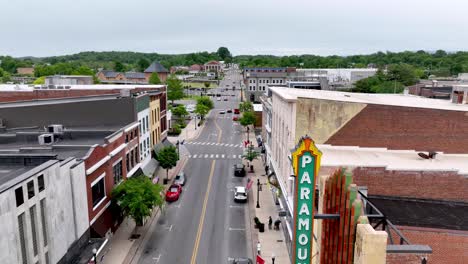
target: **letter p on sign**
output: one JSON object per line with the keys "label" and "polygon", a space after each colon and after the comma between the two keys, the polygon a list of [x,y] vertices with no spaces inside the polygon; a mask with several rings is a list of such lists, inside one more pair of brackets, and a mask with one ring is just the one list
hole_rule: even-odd
{"label": "letter p on sign", "polygon": [[312,160],[311,156],[305,155],[303,156],[302,157],[301,167],[304,168],[305,168],[306,165],[312,162]]}

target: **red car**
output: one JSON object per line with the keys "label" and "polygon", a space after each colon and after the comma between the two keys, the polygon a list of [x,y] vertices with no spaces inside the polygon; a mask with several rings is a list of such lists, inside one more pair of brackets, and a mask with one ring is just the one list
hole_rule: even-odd
{"label": "red car", "polygon": [[177,201],[179,198],[182,191],[182,189],[181,185],[177,184],[172,184],[169,188],[166,193],[166,201]]}
{"label": "red car", "polygon": [[234,121],[238,121],[239,117],[238,119],[238,116],[233,116],[232,120]]}
{"label": "red car", "polygon": [[234,114],[240,114],[240,110],[238,109],[234,109]]}

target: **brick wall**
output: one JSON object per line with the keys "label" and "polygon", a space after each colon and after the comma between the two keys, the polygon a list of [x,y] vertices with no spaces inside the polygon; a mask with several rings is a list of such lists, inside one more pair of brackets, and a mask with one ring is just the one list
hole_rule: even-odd
{"label": "brick wall", "polygon": [[348,146],[352,145],[364,147],[385,147],[391,149],[407,149],[421,151],[433,150],[448,153],[467,153],[468,147],[468,112],[458,111],[449,111],[434,109],[428,109],[408,107],[377,105],[368,105],[357,114],[326,141],[327,144]]}
{"label": "brick wall", "polygon": [[381,167],[380,168],[358,167],[353,170],[354,182],[359,186],[368,186],[368,195],[394,196],[398,196],[427,199],[458,201],[468,202],[468,177],[453,172],[443,171],[432,172],[426,171],[405,171],[387,170]]}
{"label": "brick wall", "polygon": [[[433,253],[427,256],[428,263],[441,264],[464,264],[468,263],[468,231],[460,231],[428,228],[401,226],[397,227],[412,244],[428,245],[432,248]],[[387,254],[387,263],[395,264],[404,263],[416,264],[416,263],[420,264],[421,262],[422,255],[408,254]]]}

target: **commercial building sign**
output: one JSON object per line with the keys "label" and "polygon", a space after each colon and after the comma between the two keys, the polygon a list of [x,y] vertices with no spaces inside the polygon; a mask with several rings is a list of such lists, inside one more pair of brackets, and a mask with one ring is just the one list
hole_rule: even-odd
{"label": "commercial building sign", "polygon": [[315,188],[315,184],[320,165],[321,153],[316,147],[314,142],[310,137],[306,136],[301,138],[296,148],[292,153],[292,157],[295,180],[294,222],[293,255],[293,264],[312,264],[313,221],[314,215]]}

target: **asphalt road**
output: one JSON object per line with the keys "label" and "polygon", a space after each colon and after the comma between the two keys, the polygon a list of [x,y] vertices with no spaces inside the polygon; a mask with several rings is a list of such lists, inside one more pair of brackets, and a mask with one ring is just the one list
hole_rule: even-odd
{"label": "asphalt road", "polygon": [[[237,108],[239,103],[240,89],[234,92],[230,89],[227,93],[235,93],[237,97],[229,97],[228,101],[218,101],[214,100],[215,108],[208,117],[202,132],[198,138],[181,146],[181,154],[189,157],[184,170],[187,176],[187,181],[179,201],[169,204],[151,232],[138,263],[150,264],[169,263],[198,263],[202,264],[219,263],[229,263],[229,258],[238,257],[252,257],[250,233],[246,224],[249,217],[248,204],[238,204],[233,202],[233,190],[235,186],[245,186],[247,179],[233,176],[233,165],[241,162],[240,157],[242,153],[241,140],[242,127],[232,120],[232,114],[219,114],[219,109]],[[212,89],[221,92],[228,83],[230,88],[235,81],[236,88],[240,87],[241,76],[237,73],[228,73],[218,88]]]}

